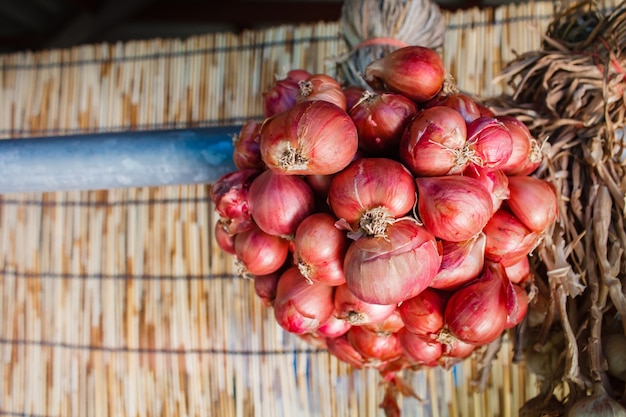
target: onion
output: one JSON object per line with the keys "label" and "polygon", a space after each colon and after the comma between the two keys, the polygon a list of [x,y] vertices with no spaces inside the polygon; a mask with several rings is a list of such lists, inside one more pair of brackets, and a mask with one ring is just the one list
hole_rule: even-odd
{"label": "onion", "polygon": [[365,358],[358,352],[354,348],[348,340],[347,334],[341,335],[343,336],[332,338],[328,338],[326,342],[328,351],[342,361],[351,365],[358,369],[364,368],[366,362]]}
{"label": "onion", "polygon": [[349,242],[345,233],[335,227],[336,218],[332,215],[327,213],[314,213],[304,219],[296,229],[294,241],[295,245],[294,260],[302,275],[308,280],[319,282],[334,286],[346,283],[343,271],[343,261]]}
{"label": "onion", "polygon": [[291,267],[282,274],[278,282],[276,296],[274,303],[274,315],[279,325],[290,333],[301,334],[313,332],[329,320],[333,312],[333,287],[317,283],[310,284],[299,272],[296,267]]}
{"label": "onion", "polygon": [[524,256],[518,261],[510,265],[504,266],[504,272],[506,276],[512,283],[516,284],[520,284],[532,280],[532,273],[530,267],[530,262],[528,257]]}
{"label": "onion", "polygon": [[445,311],[445,321],[447,330],[451,335],[464,342],[477,345],[482,345],[490,343],[499,337],[504,330],[507,323],[507,293],[505,283],[506,279],[501,272],[491,264],[479,278],[454,292],[449,299]]}
{"label": "onion", "polygon": [[398,307],[401,317],[407,330],[415,334],[426,336],[438,332],[442,327],[444,323],[444,314],[447,298],[442,292],[429,288],[427,288],[416,296],[405,301]]}
{"label": "onion", "polygon": [[254,287],[256,295],[261,299],[264,305],[268,307],[272,306],[276,295],[277,284],[279,279],[283,272],[279,269],[278,271],[265,275],[254,276]]}
{"label": "onion", "polygon": [[369,324],[361,325],[365,328],[373,332],[386,334],[389,333],[397,333],[400,329],[404,327],[404,323],[402,319],[398,309],[396,308],[388,317],[381,321]]}
{"label": "onion", "polygon": [[467,343],[457,339],[455,339],[447,342],[448,343],[443,343],[443,355],[445,358],[452,359],[451,361],[446,361],[448,366],[452,364],[460,359],[464,359],[470,356],[473,351],[478,347],[473,344]]}
{"label": "onion", "polygon": [[351,243],[346,253],[344,261],[344,271],[347,286],[355,296],[364,301],[375,304],[395,304],[413,297],[425,289],[431,282],[439,268],[441,260],[436,240],[431,233],[412,219],[397,220],[387,228],[387,238],[379,237],[363,237]]}
{"label": "onion", "polygon": [[334,303],[335,313],[336,317],[345,321],[353,325],[364,325],[378,323],[383,321],[389,317],[396,309],[396,305],[385,305],[373,304],[362,301],[353,294],[345,284],[335,288]]}
{"label": "onion", "polygon": [[346,167],[352,160],[357,152],[358,140],[356,128],[350,116],[340,108],[325,101],[318,100],[300,103],[288,110],[265,120],[261,129],[260,148],[263,160],[270,169],[286,174],[309,175],[324,175],[336,173]]}
{"label": "onion", "polygon": [[542,154],[540,146],[536,139],[533,138],[531,133],[525,124],[515,117],[506,115],[496,116],[497,120],[504,124],[508,129],[512,138],[512,152],[510,158],[500,168],[508,175],[529,175],[538,167],[542,159]]}
{"label": "onion", "polygon": [[484,258],[486,239],[484,233],[480,232],[473,237],[465,241],[457,242],[441,241],[442,253],[442,260],[440,268],[430,285],[431,288],[446,290],[453,290],[476,278],[482,271],[484,263]]}
{"label": "onion", "polygon": [[602,345],[604,357],[606,358],[607,368],[607,372],[612,376],[622,381],[626,382],[626,336],[622,333],[602,333]]}
{"label": "onion", "polygon": [[483,229],[486,237],[485,258],[491,261],[501,263],[505,267],[515,264],[528,255],[534,248],[539,240],[539,235],[529,229],[514,215],[505,209],[502,208],[495,212],[487,224]]}
{"label": "onion", "polygon": [[237,169],[256,169],[261,170],[266,168],[261,156],[259,143],[261,124],[261,122],[254,120],[248,120],[243,126],[239,133],[233,140],[233,160],[234,164]]}
{"label": "onion", "polygon": [[426,337],[412,333],[409,329],[405,327],[398,332],[398,337],[404,353],[408,358],[417,364],[427,366],[436,366],[438,361],[441,357],[443,352],[442,344],[436,341]]}
{"label": "onion", "polygon": [[374,94],[366,90],[360,100],[350,109],[349,114],[356,125],[359,138],[359,148],[366,152],[379,156],[386,155],[393,156],[397,154],[403,130],[410,119],[417,111],[416,105],[409,99],[399,94],[389,93]]}
{"label": "onion", "polygon": [[446,96],[439,101],[438,105],[449,107],[460,113],[466,123],[470,123],[478,118],[482,117],[480,108],[477,102],[466,94],[460,93],[454,93]]}
{"label": "onion", "polygon": [[438,238],[453,242],[468,240],[480,232],[490,219],[493,211],[492,197],[482,184],[476,179],[464,176],[443,176],[439,177],[422,177],[416,179],[419,196],[418,201],[418,210],[420,218],[426,228]]}
{"label": "onion", "polygon": [[215,240],[219,247],[228,254],[235,255],[234,244],[234,235],[229,234],[225,223],[221,218],[215,223],[214,232]]}
{"label": "onion", "polygon": [[252,228],[253,224],[249,208],[248,193],[252,181],[259,175],[260,171],[252,169],[244,169],[235,171],[225,174],[216,180],[212,186],[210,195],[215,207],[216,212],[220,215],[223,225],[229,234],[233,235]]}
{"label": "onion", "polygon": [[263,100],[263,107],[265,116],[268,117],[281,113],[293,107],[300,93],[299,81],[304,80],[312,75],[304,70],[296,69],[288,72],[285,78],[276,81],[272,87],[262,94]]}
{"label": "onion", "polygon": [[283,238],[265,233],[255,225],[249,230],[245,231],[235,235],[234,242],[235,255],[240,263],[245,267],[247,272],[253,275],[265,275],[273,273],[283,266],[287,258],[289,251],[289,242]]}
{"label": "onion", "polygon": [[347,333],[347,338],[354,349],[364,357],[367,361],[376,363],[392,361],[401,357],[403,353],[401,344],[396,333],[385,334],[379,334],[368,330],[360,326],[353,326]]}
{"label": "onion", "polygon": [[507,308],[508,312],[507,317],[507,323],[505,328],[511,328],[522,322],[528,311],[529,298],[526,290],[519,285],[515,285],[509,281],[506,285],[507,287]]}
{"label": "onion", "polygon": [[347,110],[347,100],[341,86],[337,80],[325,74],[313,74],[305,80],[302,80],[298,82],[300,93],[297,99],[298,102],[302,102],[318,100],[326,101],[335,105],[345,111]]}
{"label": "onion", "polygon": [[307,182],[314,192],[316,196],[318,201],[327,201],[328,193],[333,176],[334,175],[308,175],[304,177]]}
{"label": "onion", "polygon": [[344,219],[352,230],[361,229],[367,236],[385,236],[388,225],[396,218],[402,216],[411,211],[415,203],[416,186],[412,175],[402,164],[394,160],[385,158],[360,158],[351,163],[348,167],[334,176],[329,189],[328,202],[334,214],[340,219]]}
{"label": "onion", "polygon": [[314,211],[315,205],[315,195],[304,179],[298,176],[283,175],[271,170],[266,170],[255,179],[250,186],[248,197],[249,209],[253,219],[260,229],[269,234],[280,236],[286,236],[293,235],[302,220]]}
{"label": "onion", "polygon": [[403,95],[418,103],[423,103],[435,97],[442,88],[446,73],[443,61],[439,54],[432,49],[421,46],[407,46],[396,50],[372,62],[366,67],[364,77],[367,82],[375,85],[380,82],[389,90]]}
{"label": "onion", "polygon": [[333,338],[341,336],[348,332],[348,330],[353,326],[348,322],[336,317],[335,315],[331,315],[329,319],[322,326],[317,329],[316,333],[322,336],[329,338]]}
{"label": "onion", "polygon": [[626,409],[617,401],[612,398],[605,390],[600,382],[596,382],[594,387],[594,391],[592,395],[576,400],[576,401],[567,412],[566,417],[586,417],[590,416],[599,417],[626,417]]}
{"label": "onion", "polygon": [[346,95],[347,107],[348,111],[361,99],[363,94],[366,90],[364,88],[356,85],[347,85],[343,90],[345,97]]}
{"label": "onion", "polygon": [[492,117],[481,117],[468,124],[467,131],[467,147],[471,155],[470,159],[470,163],[483,167],[494,169],[498,169],[507,162],[512,153],[513,145],[511,134],[504,124]]}
{"label": "onion", "polygon": [[555,221],[558,211],[558,206],[555,185],[543,179],[527,176],[510,176],[509,183],[510,196],[507,204],[513,214],[527,227],[532,231],[541,233]]}
{"label": "onion", "polygon": [[502,170],[486,168],[471,164],[462,175],[477,179],[487,190],[490,194],[492,198],[493,212],[500,208],[503,202],[509,198],[510,194],[508,186],[509,182],[509,178]]}
{"label": "onion", "polygon": [[465,120],[456,110],[443,106],[436,106],[419,111],[408,124],[401,138],[399,153],[400,160],[415,176],[436,176],[457,174],[462,172],[467,162],[464,152],[467,132]]}

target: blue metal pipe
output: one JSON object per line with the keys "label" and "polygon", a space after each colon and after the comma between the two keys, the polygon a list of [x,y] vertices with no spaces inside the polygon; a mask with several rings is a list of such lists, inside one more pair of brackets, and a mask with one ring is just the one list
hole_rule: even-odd
{"label": "blue metal pipe", "polygon": [[211,183],[222,175],[235,169],[232,158],[232,135],[240,132],[241,126],[153,131],[138,131],[21,139],[10,139],[0,140],[0,193],[64,191],[69,190],[94,190],[135,187]]}

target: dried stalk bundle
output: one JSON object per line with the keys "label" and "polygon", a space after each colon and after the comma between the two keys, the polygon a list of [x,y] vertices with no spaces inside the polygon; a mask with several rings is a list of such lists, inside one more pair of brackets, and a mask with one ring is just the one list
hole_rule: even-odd
{"label": "dried stalk bundle", "polygon": [[341,34],[348,48],[348,52],[333,59],[337,73],[337,77],[347,85],[354,85],[366,88],[367,84],[362,77],[366,67],[369,63],[386,55],[401,46],[414,45],[424,46],[436,49],[441,48],[444,42],[446,28],[444,18],[438,5],[430,0],[346,0],[343,5],[340,23]]}
{"label": "dried stalk bundle", "polygon": [[[522,415],[537,415],[549,408],[555,416],[566,411],[577,416],[584,400],[600,398],[606,405],[617,400],[626,405],[624,378],[610,366],[616,360],[608,352],[619,352],[621,362],[626,360],[626,343],[619,349],[605,344],[613,334],[626,335],[626,299],[623,288],[626,278],[626,230],[624,226],[626,188],[624,138],[626,103],[626,1],[605,16],[594,2],[587,1],[569,6],[558,12],[543,37],[541,49],[520,55],[509,64],[501,75],[513,89],[513,94],[485,100],[496,113],[513,115],[525,122],[536,138],[544,141],[544,162],[534,175],[550,180],[558,189],[560,217],[537,249],[533,260],[536,271],[537,295],[531,305],[525,329],[520,329],[519,340],[530,368],[543,378],[542,394],[525,405]],[[618,405],[618,415],[626,414],[626,409]]]}

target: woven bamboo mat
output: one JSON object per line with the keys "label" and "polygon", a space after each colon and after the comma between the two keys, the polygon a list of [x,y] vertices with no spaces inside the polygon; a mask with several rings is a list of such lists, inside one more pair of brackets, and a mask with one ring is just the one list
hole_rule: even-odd
{"label": "woven bamboo mat", "polygon": [[[0,415],[47,417],[72,416],[226,416],[380,416],[381,391],[375,371],[356,371],[281,330],[255,296],[252,283],[236,276],[232,259],[223,255],[213,241],[214,212],[209,197],[210,185],[94,191],[0,195]],[[276,74],[295,67],[333,74],[326,59],[344,51],[337,22],[298,26],[283,26],[236,35],[223,33],[182,39],[157,39],[116,44],[87,45],[70,49],[0,55],[0,138],[58,135],[88,132],[238,124],[262,115],[260,95]],[[443,59],[463,90],[486,95],[497,94],[507,87],[490,82],[512,55],[538,46],[540,34],[552,17],[552,4],[544,2],[446,14],[448,29]],[[424,402],[408,399],[401,403],[406,416],[515,416],[521,404],[535,393],[534,379],[519,365],[511,364],[511,348],[506,343],[496,362],[485,392],[475,393],[470,382],[476,375],[476,362],[470,359],[448,371],[436,369],[411,374],[411,382]]]}

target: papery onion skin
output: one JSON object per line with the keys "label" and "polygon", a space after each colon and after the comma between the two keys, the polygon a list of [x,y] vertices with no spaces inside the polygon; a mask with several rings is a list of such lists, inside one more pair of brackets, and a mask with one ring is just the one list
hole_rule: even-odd
{"label": "papery onion skin", "polygon": [[231,172],[223,175],[212,184],[210,196],[215,206],[215,210],[219,214],[228,233],[232,235],[248,230],[253,226],[249,205],[249,198],[248,194],[250,186],[254,179],[259,175],[261,171],[253,169],[246,169]]}
{"label": "papery onion skin", "polygon": [[517,284],[510,283],[509,297],[510,295],[516,299],[508,303],[512,308],[509,308],[509,312],[507,319],[506,329],[514,327],[522,322],[528,312],[529,304],[529,299],[528,294],[524,288]]}
{"label": "papery onion skin", "polygon": [[336,286],[345,283],[345,277],[343,273],[343,259],[349,243],[346,233],[335,227],[336,218],[332,215],[327,213],[313,213],[300,222],[295,232],[294,245],[294,261],[304,277],[310,280]]}
{"label": "papery onion skin", "polygon": [[484,258],[486,239],[485,234],[481,232],[466,241],[457,242],[441,241],[442,253],[442,260],[440,268],[430,285],[432,288],[444,290],[453,290],[476,278],[482,271],[484,264]]}
{"label": "papery onion skin", "polygon": [[409,99],[399,94],[391,93],[383,93],[377,94],[365,91],[361,99],[350,109],[349,114],[355,123],[359,138],[359,148],[367,153],[377,156],[386,155],[394,158],[397,153],[402,134],[407,123],[417,111],[417,105]]}
{"label": "papery onion skin", "polygon": [[483,167],[494,169],[498,169],[506,163],[512,153],[513,145],[511,134],[504,124],[492,117],[481,117],[468,124],[467,131],[467,146],[474,156],[470,163]]}
{"label": "papery onion skin", "polygon": [[447,300],[447,296],[435,289],[425,288],[420,294],[405,301],[398,307],[401,317],[407,329],[412,333],[426,336],[438,332],[442,327],[444,323],[444,313]]}
{"label": "papery onion skin", "polygon": [[347,339],[356,351],[362,355],[367,361],[386,362],[400,358],[403,353],[401,345],[399,340],[397,334],[393,333],[389,334],[380,334],[372,332],[360,326],[353,326],[347,333]]}
{"label": "papery onion skin", "polygon": [[404,95],[417,103],[423,103],[435,97],[442,88],[446,72],[442,57],[435,50],[421,46],[407,46],[396,50],[372,62],[366,67],[364,77],[367,82],[375,85],[381,81],[388,90]]}
{"label": "papery onion skin", "polygon": [[387,230],[387,238],[381,237],[363,237],[351,243],[344,258],[344,272],[346,279],[346,283],[352,293],[360,299],[369,303],[386,305],[399,303],[415,296],[425,289],[431,282],[438,270],[441,262],[441,258],[438,245],[434,237],[430,232],[413,220],[409,219],[402,219],[390,225]]}
{"label": "papery onion skin", "polygon": [[522,258],[527,256],[534,248],[539,240],[540,235],[530,230],[514,215],[503,207],[495,212],[483,229],[486,237],[485,256],[486,259],[494,262],[498,262],[505,266],[509,266],[519,262]]}
{"label": "papery onion skin", "polygon": [[304,179],[300,177],[283,175],[270,170],[266,170],[253,180],[248,195],[249,210],[254,221],[260,229],[269,234],[280,236],[286,236],[293,235],[301,221],[313,212],[315,208],[315,197],[312,190]]}
{"label": "papery onion skin", "polygon": [[347,105],[348,113],[352,107],[361,99],[365,89],[362,87],[354,85],[347,85],[343,90],[345,96],[346,96]]}
{"label": "papery onion skin", "polygon": [[327,322],[333,313],[333,287],[317,283],[310,284],[299,272],[296,267],[291,267],[282,274],[278,282],[276,296],[274,303],[274,316],[279,325],[288,332],[296,334],[301,334],[313,332]]}
{"label": "papery onion skin", "polygon": [[300,103],[288,110],[265,120],[261,129],[260,148],[263,160],[269,168],[284,174],[297,175],[324,175],[333,174],[342,170],[354,159],[358,146],[358,138],[355,124],[347,113],[339,107],[326,101],[317,100]]}
{"label": "papery onion skin", "polygon": [[273,273],[282,267],[286,260],[289,253],[289,242],[283,238],[265,233],[255,225],[252,229],[240,233],[235,236],[234,241],[235,254],[237,258],[245,267],[247,272],[253,275],[265,275]]}
{"label": "papery onion skin", "polygon": [[404,353],[407,356],[414,362],[420,365],[429,366],[436,366],[443,353],[442,344],[434,340],[424,336],[412,333],[409,329],[405,327],[398,332],[398,337]]}
{"label": "papery onion skin", "polygon": [[265,116],[270,117],[276,114],[281,113],[291,108],[295,105],[300,92],[299,81],[304,80],[312,75],[308,71],[300,69],[295,69],[289,71],[283,79],[278,80],[266,91],[262,93],[263,101],[263,107]]}
{"label": "papery onion skin", "polygon": [[532,231],[541,233],[549,227],[555,220],[558,214],[558,205],[556,193],[556,189],[553,183],[542,179],[528,176],[511,176],[509,179],[509,186],[510,194],[507,205],[513,214],[527,227]]}
{"label": "papery onion skin", "polygon": [[447,330],[455,337],[464,342],[477,345],[482,345],[490,343],[498,338],[504,330],[507,323],[506,290],[504,283],[506,279],[494,268],[486,268],[482,275],[474,281],[455,291],[448,300],[445,312],[445,321]]}
{"label": "papery onion skin", "polygon": [[300,93],[297,98],[297,102],[302,102],[318,100],[329,102],[341,108],[342,110],[347,111],[347,100],[341,86],[337,80],[325,74],[312,74],[311,76],[304,80],[298,82]]}
{"label": "papery onion skin", "polygon": [[322,336],[329,338],[335,338],[343,335],[347,333],[352,326],[349,322],[338,318],[333,314],[326,322],[316,330],[316,333]]}
{"label": "papery onion skin", "polygon": [[341,336],[334,338],[328,338],[326,342],[328,351],[342,361],[351,365],[358,369],[363,368],[367,362],[363,356],[357,351],[352,346],[347,337],[347,333]]}
{"label": "papery onion skin", "polygon": [[418,210],[420,218],[426,228],[438,238],[453,242],[458,242],[468,240],[480,232],[489,220],[493,212],[492,196],[478,180],[464,176],[441,176],[439,177],[417,177],[416,182],[419,196],[418,201]]}
{"label": "papery onion skin", "polygon": [[416,176],[431,176],[452,175],[461,173],[467,164],[463,154],[467,133],[466,123],[460,113],[453,109],[445,106],[436,106],[420,110],[408,124],[401,138],[399,146],[399,159]]}
{"label": "papery onion skin", "polygon": [[[354,161],[344,170],[334,175],[329,189],[328,202],[334,214],[340,219],[345,219],[354,230],[363,227],[364,215],[372,209],[383,208],[386,214],[393,218],[400,217],[411,211],[415,203],[416,186],[412,174],[399,162],[386,158],[361,158]],[[369,234],[377,234],[373,231]]]}
{"label": "papery onion skin", "polygon": [[372,304],[361,300],[352,293],[346,284],[336,287],[334,298],[335,316],[353,325],[366,325],[381,322],[388,318],[396,309],[396,304],[388,305]]}
{"label": "papery onion skin", "polygon": [[453,109],[460,113],[464,120],[469,123],[481,117],[481,111],[477,102],[468,95],[461,93],[455,93],[445,96],[439,103],[439,104]]}
{"label": "papery onion skin", "polygon": [[261,122],[256,120],[248,120],[243,126],[239,133],[233,140],[233,160],[234,164],[237,169],[253,169],[262,170],[266,168],[265,164],[261,157],[259,141],[260,137]]}
{"label": "papery onion skin", "polygon": [[521,284],[533,280],[533,275],[531,271],[529,258],[527,256],[523,256],[518,262],[508,265],[504,266],[504,272],[507,278],[514,284]]}

